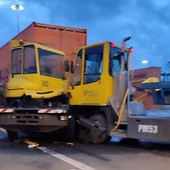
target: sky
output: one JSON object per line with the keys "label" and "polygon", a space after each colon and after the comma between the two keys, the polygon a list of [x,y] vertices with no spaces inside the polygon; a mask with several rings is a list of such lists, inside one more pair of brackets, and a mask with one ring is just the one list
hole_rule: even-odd
{"label": "sky", "polygon": [[[131,40],[127,44],[128,47],[133,47],[133,53],[131,59],[131,69],[137,69],[154,66],[155,67],[165,67],[170,60],[170,48],[169,44],[170,38],[170,0],[0,0],[0,47],[1,47],[18,33],[17,17],[19,21],[19,30],[21,31],[33,22],[37,22],[71,27],[83,28],[87,29],[87,43],[90,44],[106,40],[120,44],[124,37],[131,36]],[[15,11],[10,8],[13,4],[22,5],[25,9],[21,11]],[[145,60],[145,62],[141,62]]]}

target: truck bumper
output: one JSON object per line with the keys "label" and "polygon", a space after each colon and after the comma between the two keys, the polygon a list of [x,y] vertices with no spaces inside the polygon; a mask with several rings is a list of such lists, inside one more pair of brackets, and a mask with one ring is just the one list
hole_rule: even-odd
{"label": "truck bumper", "polygon": [[164,142],[170,142],[170,130],[169,132],[170,126],[170,119],[169,117],[165,118],[157,117],[146,117],[132,116],[134,117],[130,117],[128,121],[128,127],[127,136],[130,138],[135,138],[143,140],[153,141]]}
{"label": "truck bumper", "polygon": [[42,114],[34,113],[36,114],[28,113],[23,114],[17,113],[1,113],[0,116],[0,127],[2,127],[6,129],[7,130],[15,131],[34,132],[48,132],[60,129],[66,127],[68,124],[68,115],[64,114]]}

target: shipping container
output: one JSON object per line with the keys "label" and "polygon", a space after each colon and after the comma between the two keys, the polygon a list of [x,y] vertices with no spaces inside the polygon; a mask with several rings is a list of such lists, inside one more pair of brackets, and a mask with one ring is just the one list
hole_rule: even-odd
{"label": "shipping container", "polygon": [[[43,45],[60,50],[64,51],[66,55],[67,58],[70,58],[71,54],[77,52],[79,48],[85,45],[87,40],[86,41],[87,30],[85,29],[76,28],[61,26],[46,24],[41,23],[33,22],[26,28],[21,32],[13,38],[18,40],[23,39],[21,40],[37,43]],[[9,71],[9,67],[10,61],[9,63],[10,57],[10,44],[9,42],[0,48],[0,79],[6,80],[7,74]]]}

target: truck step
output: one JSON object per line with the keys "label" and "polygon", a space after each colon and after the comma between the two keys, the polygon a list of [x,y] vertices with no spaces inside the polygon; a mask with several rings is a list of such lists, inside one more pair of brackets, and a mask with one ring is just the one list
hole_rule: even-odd
{"label": "truck step", "polygon": [[[128,124],[127,121],[122,121],[121,120],[120,125],[127,125]],[[116,126],[118,122],[115,122]]]}
{"label": "truck step", "polygon": [[125,138],[127,137],[127,133],[126,132],[128,131],[125,130],[119,129],[115,131],[111,131],[110,136],[114,137],[118,137]]}
{"label": "truck step", "polygon": [[[127,121],[124,121],[120,122],[120,123],[118,127],[119,130],[126,130],[127,128]],[[115,126],[116,126],[118,122],[115,122]]]}

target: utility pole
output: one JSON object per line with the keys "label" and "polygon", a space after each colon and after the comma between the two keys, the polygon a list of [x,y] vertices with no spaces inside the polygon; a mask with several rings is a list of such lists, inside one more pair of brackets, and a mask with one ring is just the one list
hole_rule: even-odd
{"label": "utility pole", "polygon": [[12,5],[10,8],[15,11],[17,12],[17,28],[18,34],[20,32],[20,28],[19,17],[19,11],[24,10],[24,7],[22,5],[14,4],[16,5]]}

